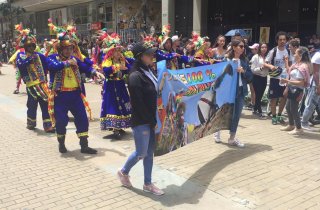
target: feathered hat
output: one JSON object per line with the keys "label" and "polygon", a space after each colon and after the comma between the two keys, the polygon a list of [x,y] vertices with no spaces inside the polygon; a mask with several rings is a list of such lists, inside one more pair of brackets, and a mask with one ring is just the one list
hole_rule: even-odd
{"label": "feathered hat", "polygon": [[24,45],[31,44],[36,44],[37,41],[35,35],[33,35],[30,31],[30,29],[23,29],[22,24],[19,24],[15,26],[15,30],[18,32],[18,36],[17,41],[16,40],[18,46],[23,47]]}
{"label": "feathered hat", "polygon": [[192,39],[190,40],[193,44],[195,48],[195,50],[199,50],[204,44],[205,43],[205,39],[200,36],[197,32],[192,32]]}
{"label": "feathered hat", "polygon": [[169,38],[169,35],[171,31],[171,25],[164,25],[162,28],[162,32],[160,36],[158,37],[158,41],[160,45],[160,48],[163,49],[164,45],[167,41],[168,40],[170,39],[171,40],[170,36]]}
{"label": "feathered hat", "polygon": [[208,43],[209,37],[202,37],[196,32],[192,32],[192,39],[190,40],[193,44],[195,51],[196,51],[195,56],[196,57],[202,58],[205,54],[204,49],[207,43]]}
{"label": "feathered hat", "polygon": [[49,21],[48,25],[50,29],[56,33],[57,33],[57,48],[59,49],[60,47],[71,46],[71,45],[76,46],[79,41],[78,37],[76,35],[76,27],[71,25],[64,27],[55,26],[52,22],[51,18],[47,20]]}
{"label": "feathered hat", "polygon": [[148,35],[147,34],[143,34],[142,36],[141,34],[143,42],[146,47],[148,48],[152,47],[155,47],[156,43],[156,39],[154,38],[152,34]]}
{"label": "feathered hat", "polygon": [[105,33],[105,38],[103,38],[103,42],[105,43],[107,47],[104,52],[106,54],[105,59],[111,57],[115,49],[122,49],[120,36],[116,33],[112,33],[110,36],[108,33]]}

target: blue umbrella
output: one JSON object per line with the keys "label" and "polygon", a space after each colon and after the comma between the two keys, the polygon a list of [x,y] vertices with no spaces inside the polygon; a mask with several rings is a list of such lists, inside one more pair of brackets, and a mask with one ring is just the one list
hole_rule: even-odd
{"label": "blue umbrella", "polygon": [[224,35],[227,36],[235,36],[236,34],[240,34],[243,38],[243,36],[247,36],[247,33],[242,29],[234,29],[229,31]]}

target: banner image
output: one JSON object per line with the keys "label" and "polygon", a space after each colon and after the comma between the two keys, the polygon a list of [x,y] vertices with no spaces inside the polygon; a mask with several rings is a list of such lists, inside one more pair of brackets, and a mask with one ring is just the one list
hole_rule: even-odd
{"label": "banner image", "polygon": [[162,61],[157,63],[159,92],[158,99],[158,122],[156,130],[157,138],[155,153],[156,157],[170,152],[197,140],[220,130],[228,130],[231,123],[235,98],[237,81],[238,75],[235,69],[236,65],[232,62],[224,62],[216,64],[186,69],[176,70],[172,70],[166,69],[166,62]]}

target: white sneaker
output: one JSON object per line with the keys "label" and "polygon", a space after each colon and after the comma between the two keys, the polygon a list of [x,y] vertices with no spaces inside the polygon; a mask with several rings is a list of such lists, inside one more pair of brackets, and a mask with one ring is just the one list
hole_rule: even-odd
{"label": "white sneaker", "polygon": [[300,135],[304,134],[304,133],[303,129],[295,129],[289,132],[288,133],[288,134],[293,135]]}
{"label": "white sneaker", "polygon": [[245,145],[242,143],[237,139],[231,140],[229,138],[228,143],[230,146],[235,146],[240,148],[244,148]]}
{"label": "white sneaker", "polygon": [[308,125],[301,125],[301,128],[304,130],[308,131],[312,131],[315,130]]}
{"label": "white sneaker", "polygon": [[219,131],[215,133],[214,134],[214,139],[216,143],[221,143],[222,141],[221,140],[220,131]]}

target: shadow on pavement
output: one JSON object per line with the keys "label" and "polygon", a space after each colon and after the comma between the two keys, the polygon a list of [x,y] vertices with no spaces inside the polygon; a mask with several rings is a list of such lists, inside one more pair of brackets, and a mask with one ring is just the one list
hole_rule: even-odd
{"label": "shadow on pavement", "polygon": [[[80,149],[71,151],[69,151],[66,153],[61,155],[62,158],[74,158],[79,161],[85,161],[90,160],[97,157],[104,157],[106,152],[115,153],[119,155],[119,156],[126,157],[126,154],[125,154],[114,149],[98,148],[93,148],[98,150],[98,153],[96,154],[91,155],[89,154],[84,154],[80,152]],[[58,150],[58,145],[57,148]]]}
{"label": "shadow on pavement", "polygon": [[193,174],[180,186],[175,185],[171,185],[167,186],[164,190],[166,194],[164,196],[160,197],[145,193],[141,190],[133,188],[132,191],[140,195],[146,196],[154,200],[159,202],[163,205],[167,207],[171,207],[183,204],[197,204],[203,196],[214,177],[222,170],[229,165],[251,156],[256,154],[260,152],[271,151],[272,147],[267,145],[255,144],[247,144],[244,149],[231,149],[222,153],[217,157],[207,163],[200,168]]}
{"label": "shadow on pavement", "polygon": [[302,135],[298,136],[295,136],[295,138],[303,140],[315,140],[319,141],[320,139],[320,129],[319,129],[317,130],[316,130],[312,132],[306,132]]}

